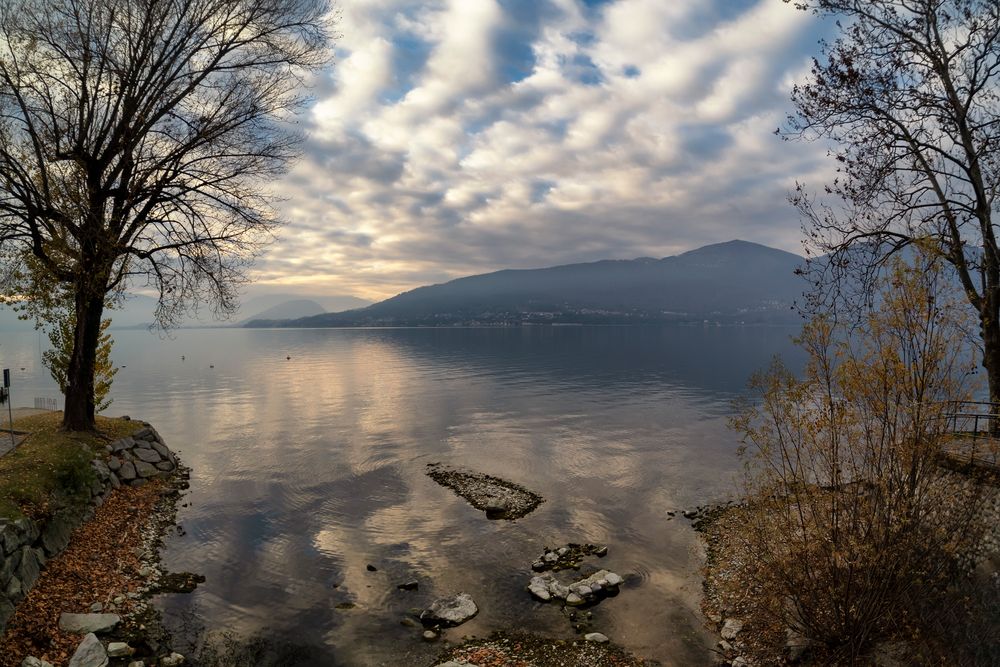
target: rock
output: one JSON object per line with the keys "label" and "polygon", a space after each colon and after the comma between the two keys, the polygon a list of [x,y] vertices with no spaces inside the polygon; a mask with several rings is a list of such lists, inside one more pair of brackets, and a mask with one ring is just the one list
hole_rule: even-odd
{"label": "rock", "polygon": [[154,436],[154,432],[152,428],[148,426],[146,426],[133,433],[132,437],[135,441],[146,440],[149,438]]}
{"label": "rock", "polygon": [[171,472],[175,468],[174,464],[169,461],[162,461],[155,464],[156,468],[161,471],[166,472]]}
{"label": "rock", "polygon": [[401,590],[405,590],[409,591],[418,590],[419,586],[419,582],[415,580],[411,580],[397,585],[397,588]]}
{"label": "rock", "polygon": [[537,598],[542,601],[546,602],[550,600],[552,596],[549,590],[549,582],[543,577],[539,576],[537,577],[533,577],[528,586],[528,590]]}
{"label": "rock", "polygon": [[427,474],[436,482],[451,489],[477,509],[485,512],[488,519],[504,519],[511,520],[523,517],[536,509],[542,501],[541,497],[512,482],[478,472],[448,469],[432,463],[428,468]]}
{"label": "rock", "polygon": [[114,629],[120,622],[120,617],[115,614],[93,613],[88,614],[62,613],[59,618],[59,628],[66,632],[81,634],[107,632]]}
{"label": "rock", "polygon": [[68,544],[75,524],[66,516],[62,514],[58,514],[49,521],[41,536],[42,545],[48,555],[52,556],[62,552]]}
{"label": "rock", "polygon": [[15,610],[14,604],[4,595],[0,595],[0,636],[3,632],[5,630],[6,624],[9,619],[13,614]]}
{"label": "rock", "polygon": [[479,666],[473,663],[464,662],[460,662],[449,660],[449,661],[435,665],[435,667],[477,667]]}
{"label": "rock", "polygon": [[162,460],[160,454],[151,449],[137,448],[132,452],[140,461],[152,464],[156,464]]}
{"label": "rock", "polygon": [[106,481],[111,472],[109,467],[102,459],[95,459],[91,464],[99,480]]}
{"label": "rock", "polygon": [[20,667],[54,667],[51,663],[32,656],[30,656],[25,658],[22,662]]}
{"label": "rock", "polygon": [[172,457],[172,453],[167,447],[160,443],[155,441],[151,443],[152,447],[157,453],[161,455],[163,459],[170,460]]}
{"label": "rock", "polygon": [[411,627],[415,628],[417,627],[421,627],[417,621],[410,617],[405,617],[399,622],[403,625],[407,627]]}
{"label": "rock", "polygon": [[438,634],[431,630],[425,630],[422,635],[423,639],[427,641],[434,641],[438,638]]}
{"label": "rock", "polygon": [[370,564],[366,564],[366,570],[370,572],[374,572],[378,570],[377,569],[374,565]]}
{"label": "rock", "polygon": [[97,613],[102,612],[104,607],[101,602],[96,602],[90,605],[90,611],[93,613]]}
{"label": "rock", "polygon": [[20,563],[16,575],[20,579],[23,591],[28,591],[33,587],[40,573],[41,566],[44,562],[44,557],[39,549],[36,549],[26,546],[21,549]]}
{"label": "rock", "polygon": [[40,531],[37,525],[33,520],[26,518],[21,518],[12,523],[23,536],[23,543],[30,544],[36,541],[40,535]]}
{"label": "rock", "polygon": [[106,652],[99,639],[93,633],[89,633],[83,640],[70,660],[69,667],[105,667],[110,663]]}
{"label": "rock", "polygon": [[135,441],[130,437],[126,437],[116,441],[111,444],[112,450],[114,452],[120,452],[124,450],[131,450],[135,445]]}
{"label": "rock", "polygon": [[584,559],[590,556],[607,555],[607,548],[592,544],[582,544],[570,542],[564,546],[551,550],[546,547],[532,564],[532,569],[539,572],[549,570],[556,571],[572,569],[579,570]]}
{"label": "rock", "polygon": [[15,603],[21,600],[25,593],[22,585],[20,581],[16,576],[12,576],[9,581],[4,593],[8,599]]}
{"label": "rock", "polygon": [[116,457],[110,457],[107,462],[107,465],[110,471],[117,472],[121,468],[122,464],[121,460]]}
{"label": "rock", "polygon": [[176,667],[183,664],[185,660],[184,656],[173,651],[169,656],[160,659],[160,663],[161,667]]}
{"label": "rock", "polygon": [[612,587],[620,585],[624,581],[622,577],[617,574],[612,572],[608,572],[605,578],[607,585]]}
{"label": "rock", "polygon": [[132,661],[128,663],[128,667],[145,667],[145,662],[141,660],[136,660],[138,661]]}
{"label": "rock", "polygon": [[584,634],[584,639],[589,642],[600,643],[609,643],[609,638],[603,634],[595,632]]}
{"label": "rock", "polygon": [[721,637],[726,640],[734,640],[741,631],[743,627],[743,622],[739,620],[730,618],[726,620],[720,633]]}
{"label": "rock", "polygon": [[425,625],[432,624],[438,624],[448,626],[457,626],[474,617],[478,612],[478,608],[471,596],[464,592],[449,598],[442,598],[434,601],[428,609],[421,613],[420,618]]}
{"label": "rock", "polygon": [[20,550],[15,551],[5,558],[0,558],[0,583],[8,581],[15,575],[19,567],[22,554]]}
{"label": "rock", "polygon": [[134,465],[131,461],[127,461],[122,464],[118,475],[121,480],[127,482],[136,479],[137,475],[136,469]]}
{"label": "rock", "polygon": [[570,606],[578,606],[582,605],[586,602],[582,597],[575,593],[570,593],[566,598],[566,604]]}
{"label": "rock", "polygon": [[132,654],[134,651],[126,642],[110,642],[107,648],[108,657],[113,658],[126,657]]}
{"label": "rock", "polygon": [[13,553],[23,545],[24,541],[18,529],[12,524],[0,525],[0,547],[1,555],[8,555]]}
{"label": "rock", "polygon": [[134,465],[138,476],[143,479],[156,476],[160,471],[152,464],[142,461],[136,461]]}
{"label": "rock", "polygon": [[608,546],[600,546],[595,549],[592,553],[596,556],[601,557],[605,557],[608,553]]}

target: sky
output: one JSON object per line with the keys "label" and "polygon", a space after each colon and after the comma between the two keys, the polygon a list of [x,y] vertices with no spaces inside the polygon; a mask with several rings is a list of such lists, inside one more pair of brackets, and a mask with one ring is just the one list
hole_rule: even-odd
{"label": "sky", "polygon": [[424,284],[506,268],[530,268],[594,260],[666,256],[735,237],[801,253],[799,217],[786,200],[796,180],[819,186],[830,177],[824,145],[778,139],[773,133],[792,109],[788,96],[795,81],[803,80],[830,26],[780,0],[341,0],[334,62],[315,79],[309,111],[301,122],[307,134],[303,156],[275,188],[284,200],[280,207],[287,225],[254,268],[255,293],[285,291],[352,295],[376,301]]}

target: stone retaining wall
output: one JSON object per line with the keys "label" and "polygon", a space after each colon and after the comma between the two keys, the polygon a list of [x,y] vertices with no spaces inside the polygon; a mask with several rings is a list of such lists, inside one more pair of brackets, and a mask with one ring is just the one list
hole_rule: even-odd
{"label": "stone retaining wall", "polygon": [[12,519],[0,517],[0,635],[4,631],[17,603],[21,601],[37,580],[48,559],[62,552],[69,543],[71,534],[79,525],[93,517],[95,507],[101,506],[110,492],[124,484],[138,486],[146,483],[149,479],[171,474],[177,468],[177,460],[156,431],[148,424],[140,422],[140,427],[133,435],[117,440],[106,446],[106,454],[91,461],[94,477],[87,503],[68,503],[54,510],[48,519],[37,521],[27,518]]}

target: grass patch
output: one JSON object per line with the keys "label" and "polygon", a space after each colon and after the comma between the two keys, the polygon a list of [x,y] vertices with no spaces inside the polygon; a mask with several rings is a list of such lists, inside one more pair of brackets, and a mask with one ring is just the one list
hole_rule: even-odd
{"label": "grass patch", "polygon": [[14,451],[0,458],[0,516],[12,518],[46,516],[51,512],[53,500],[82,497],[93,481],[93,472],[89,464],[108,442],[130,435],[143,426],[138,422],[97,416],[98,434],[65,432],[61,430],[62,412],[51,412],[14,420],[14,429],[30,433]]}

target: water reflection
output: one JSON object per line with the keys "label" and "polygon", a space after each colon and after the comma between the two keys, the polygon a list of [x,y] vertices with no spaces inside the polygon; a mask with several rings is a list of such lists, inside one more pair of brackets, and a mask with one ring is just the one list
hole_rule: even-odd
{"label": "water reflection", "polygon": [[[696,608],[699,593],[697,540],[681,522],[665,522],[665,512],[725,495],[737,469],[735,437],[724,428],[732,397],[742,391],[751,372],[766,365],[774,354],[790,355],[789,329],[661,328],[530,328],[510,330],[185,330],[164,341],[144,332],[116,332],[115,362],[127,364],[115,380],[113,411],[149,418],[194,470],[190,503],[179,515],[187,533],[169,539],[166,560],[171,568],[202,572],[208,579],[193,595],[164,597],[162,605],[175,625],[194,609],[207,627],[266,633],[321,647],[324,665],[429,664],[439,648],[421,643],[418,631],[399,624],[410,608],[423,606],[437,594],[469,591],[478,601],[482,613],[451,636],[527,626],[557,636],[570,636],[569,624],[556,607],[536,604],[524,590],[531,560],[546,545],[583,540],[610,544],[611,553],[601,564],[631,577],[622,594],[595,607],[595,628],[639,653],[674,665],[709,664],[712,659]],[[547,500],[534,514],[516,522],[491,522],[424,475],[425,464],[438,461],[471,467],[513,479],[543,494]],[[46,385],[36,370],[21,382],[43,392]],[[421,582],[418,592],[398,591],[395,584],[412,578]]]}

